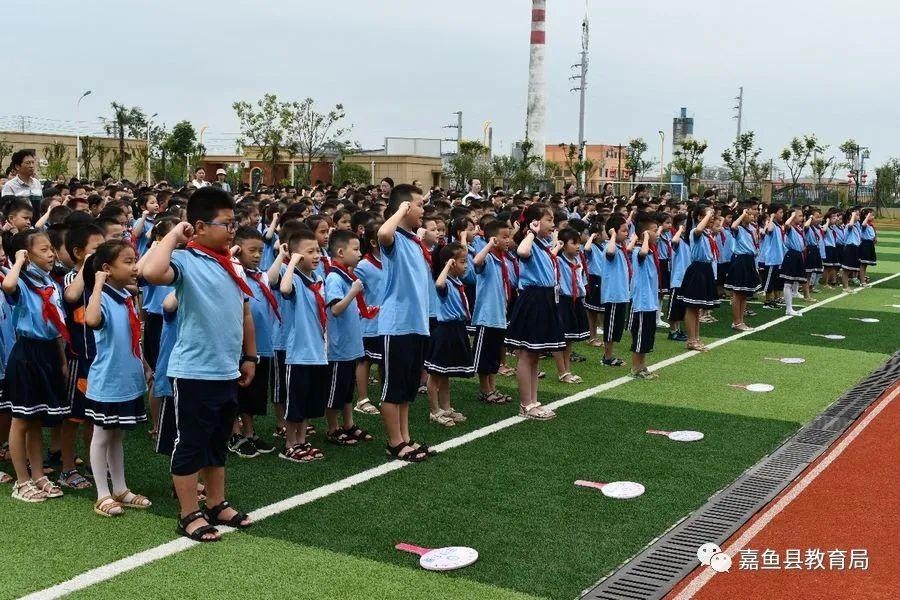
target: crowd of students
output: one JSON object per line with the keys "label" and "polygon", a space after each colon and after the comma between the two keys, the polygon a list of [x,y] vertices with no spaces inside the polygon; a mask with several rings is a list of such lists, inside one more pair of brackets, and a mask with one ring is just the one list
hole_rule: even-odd
{"label": "crowd of students", "polygon": [[[184,189],[112,181],[35,184],[33,151],[18,151],[3,182],[3,298],[0,302],[0,436],[14,472],[0,475],[18,501],[42,502],[69,489],[96,488],[95,513],[108,517],[151,506],[150,500],[126,486],[122,434],[149,420],[157,451],[169,456],[173,487],[180,503],[179,532],[198,541],[218,540],[218,525],[248,527],[252,520],[226,502],[224,468],[228,451],[247,459],[270,453],[299,465],[321,460],[326,453],[311,442],[323,417],[325,442],[354,447],[381,437],[389,458],[425,462],[436,453],[411,435],[409,406],[420,393],[427,396],[430,421],[450,428],[466,421],[463,402],[451,394],[451,378],[478,376],[478,402],[501,405],[514,400],[497,388],[497,376],[516,376],[520,417],[546,421],[556,415],[538,401],[541,356],[552,356],[562,383],[580,385],[571,363],[586,360],[572,346],[578,340],[603,350],[596,368],[622,368],[626,362],[615,353],[627,327],[631,335],[631,376],[649,381],[658,377],[645,363],[660,326],[690,350],[703,351],[700,324],[716,321],[711,310],[730,297],[733,330],[750,331],[748,299],[763,290],[766,307],[799,316],[792,302],[801,295],[810,302],[819,285],[866,286],[866,268],[876,262],[873,212],[761,203],[707,192],[684,201],[639,185],[631,197],[493,192],[484,198],[476,181],[467,196],[383,180],[376,186],[318,184],[313,187],[227,191],[220,182],[208,184],[201,173]],[[266,413],[271,403],[276,417],[275,444],[255,429],[255,418]],[[384,433],[372,434],[356,423],[355,414],[382,415]],[[79,428],[90,457],[86,465],[75,454]],[[52,428],[47,455],[41,428]],[[518,357],[514,370],[506,362],[510,353]]]}

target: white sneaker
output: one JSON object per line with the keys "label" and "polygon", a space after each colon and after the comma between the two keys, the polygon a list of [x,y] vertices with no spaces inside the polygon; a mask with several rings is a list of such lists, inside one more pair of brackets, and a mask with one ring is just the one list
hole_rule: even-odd
{"label": "white sneaker", "polygon": [[656,323],[656,327],[659,328],[669,328],[669,323],[666,322],[660,319],[658,319]]}
{"label": "white sneaker", "polygon": [[803,313],[793,310],[787,310],[785,314],[787,315],[785,316],[791,316],[802,317]]}

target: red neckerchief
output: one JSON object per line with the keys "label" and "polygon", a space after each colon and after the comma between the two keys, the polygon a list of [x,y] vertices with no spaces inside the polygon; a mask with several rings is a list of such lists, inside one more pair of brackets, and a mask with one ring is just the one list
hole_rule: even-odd
{"label": "red neckerchief", "polygon": [[423,240],[416,235],[411,233],[412,232],[407,232],[412,240],[418,244],[420,248],[424,258],[430,269],[432,266],[432,255],[430,250]]}
{"label": "red neckerchief", "polygon": [[504,288],[506,300],[509,301],[511,297],[511,283],[509,278],[508,267],[506,263],[505,256],[502,251],[492,251],[491,254],[500,264],[502,281]]}
{"label": "red neckerchief", "polygon": [[622,252],[626,264],[628,277],[628,281],[630,282],[633,276],[633,266],[628,255],[625,244],[624,243],[618,246],[618,247]]}
{"label": "red neckerchief", "polygon": [[[372,319],[376,317],[381,307],[373,306],[367,306],[362,289],[355,297],[356,303],[361,317],[367,319]],[[352,282],[358,280],[358,277],[352,272],[344,266],[336,262],[332,263],[332,269],[342,273]]]}
{"label": "red neckerchief", "polygon": [[383,268],[382,262],[376,257],[370,253],[364,256],[364,260],[368,260],[374,266],[380,270]]}
{"label": "red neckerchief", "polygon": [[716,242],[713,234],[705,234],[709,242],[710,248],[714,261],[717,262],[720,254],[718,246]]}
{"label": "red neckerchief", "polygon": [[134,304],[134,297],[128,296],[125,300],[125,304],[127,308],[131,335],[131,344],[133,355],[139,359],[142,359],[141,348],[141,322]]}
{"label": "red neckerchief", "polygon": [[726,242],[726,234],[724,229],[720,231],[719,238],[723,248]]}
{"label": "red neckerchief", "polygon": [[45,287],[39,287],[32,285],[28,285],[32,290],[40,296],[42,304],[42,317],[45,323],[51,323],[67,343],[71,345],[71,337],[65,323],[61,317],[58,308],[51,300],[54,292],[58,289],[52,284]]}
{"label": "red neckerchief", "polygon": [[751,239],[755,249],[758,251],[760,247],[760,243],[758,239],[758,230],[755,228],[751,228],[749,224],[745,226],[743,226],[751,236]]}
{"label": "red neckerchief", "polygon": [[786,237],[786,232],[783,226],[779,224],[775,224],[775,225],[778,229],[781,235],[782,241],[782,243],[785,243]]}
{"label": "red neckerchief", "polygon": [[517,256],[513,255],[512,253],[508,251],[507,254],[513,267],[515,273],[518,281],[520,275],[520,267]]}
{"label": "red neckerchief", "polygon": [[[456,288],[461,300],[462,305],[465,312],[466,317],[466,321],[469,321],[471,318],[469,307],[468,299],[465,293],[465,286],[461,282],[457,284],[458,280],[454,280],[456,281],[452,281],[454,287]],[[449,277],[447,281],[451,281]]]}
{"label": "red neckerchief", "polygon": [[326,255],[324,251],[322,251],[321,262],[322,260],[324,273],[327,275],[331,270],[333,268],[333,264],[330,258]]}
{"label": "red neckerchief", "polygon": [[279,310],[278,303],[268,284],[268,277],[265,283],[262,280],[262,273],[259,271],[251,271],[247,270],[246,272],[258,285],[264,297],[276,316],[279,322],[282,322],[282,317]]}
{"label": "red neckerchief", "polygon": [[300,277],[305,286],[312,291],[315,297],[317,307],[318,317],[322,330],[323,338],[325,335],[327,322],[326,305],[324,295],[322,291],[323,283],[321,280],[312,282],[309,281],[306,276],[301,273]]}
{"label": "red neckerchief", "polygon": [[565,256],[563,259],[569,266],[571,275],[570,276],[570,283],[572,291],[572,302],[573,306],[577,306],[577,299],[579,296],[578,291],[578,272],[579,264],[572,264]]}
{"label": "red neckerchief", "polygon": [[801,252],[805,263],[806,255],[806,246],[802,226],[793,226],[794,231],[796,232],[800,239],[801,245],[800,243],[802,249]]}
{"label": "red neckerchief", "polygon": [[252,291],[249,287],[244,279],[240,276],[235,268],[230,252],[210,248],[193,241],[189,241],[186,248],[196,250],[215,260],[227,273],[243,293],[248,296],[253,297]]}
{"label": "red neckerchief", "polygon": [[579,254],[579,258],[582,268],[582,273],[586,281],[588,272],[588,265],[585,251],[580,249]]}
{"label": "red neckerchief", "polygon": [[651,248],[647,251],[652,255],[657,272],[657,276],[659,277],[660,271],[660,261],[658,257],[657,250]]}
{"label": "red neckerchief", "polygon": [[558,288],[560,281],[560,270],[558,260],[558,256],[554,256],[550,250],[549,247],[545,246],[541,243],[535,237],[535,241],[538,242],[538,246],[546,252],[552,263],[554,267],[555,273],[555,277],[556,285]]}

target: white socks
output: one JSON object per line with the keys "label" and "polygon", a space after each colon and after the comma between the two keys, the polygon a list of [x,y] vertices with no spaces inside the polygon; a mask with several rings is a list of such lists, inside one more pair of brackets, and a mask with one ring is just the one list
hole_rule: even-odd
{"label": "white socks", "polygon": [[786,312],[789,313],[793,312],[793,298],[792,291],[793,287],[791,283],[785,283],[783,287],[783,295],[785,302],[786,308]]}
{"label": "white socks", "polygon": [[107,476],[112,480],[112,490],[117,494],[121,494],[127,490],[124,471],[124,454],[123,443],[124,431],[115,429],[109,430],[95,425],[90,450],[90,460],[99,499],[111,495]]}

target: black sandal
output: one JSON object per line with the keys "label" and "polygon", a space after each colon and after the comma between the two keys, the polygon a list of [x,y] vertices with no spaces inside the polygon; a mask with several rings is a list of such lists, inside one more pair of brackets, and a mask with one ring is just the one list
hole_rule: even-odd
{"label": "black sandal", "polygon": [[[395,459],[408,462],[424,462],[427,458],[427,454],[419,449],[413,449],[407,442],[401,442],[401,443],[393,447],[386,444],[385,448],[389,456],[393,457]],[[403,449],[409,447],[410,451],[405,454],[399,454]]]}
{"label": "black sandal", "polygon": [[202,511],[198,510],[184,517],[179,519],[177,530],[179,534],[192,540],[203,543],[208,542],[216,542],[220,540],[220,537],[212,538],[205,538],[202,536],[212,533],[217,534],[220,532],[214,526],[208,523],[190,532],[187,531],[187,526],[193,522],[200,519],[207,519],[207,517]]}
{"label": "black sandal", "polygon": [[424,452],[430,457],[437,456],[438,452],[430,448],[430,447],[423,443],[418,442],[414,440],[410,439],[410,441],[406,444],[413,445],[418,444],[419,448],[418,447],[417,451]]}
{"label": "black sandal", "polygon": [[352,426],[354,427],[345,428],[343,432],[358,442],[367,442],[373,440],[373,436],[368,432],[364,430],[357,425]]}
{"label": "black sandal", "polygon": [[358,440],[356,438],[344,431],[337,429],[337,430],[326,432],[326,441],[330,443],[342,446],[354,446],[358,444]]}
{"label": "black sandal", "polygon": [[216,506],[206,508],[206,517],[209,522],[216,525],[223,525],[235,528],[242,529],[252,526],[252,522],[248,524],[242,524],[249,516],[245,513],[237,512],[233,517],[227,520],[218,518],[219,514],[231,506],[229,502],[225,501]]}

